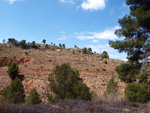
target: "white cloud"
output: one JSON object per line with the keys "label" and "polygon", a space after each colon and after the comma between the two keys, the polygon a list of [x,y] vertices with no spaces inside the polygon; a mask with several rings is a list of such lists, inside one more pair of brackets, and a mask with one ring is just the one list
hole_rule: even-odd
{"label": "white cloud", "polygon": [[56,39],[59,40],[65,40],[67,38],[65,36],[61,36],[63,37]]}
{"label": "white cloud", "polygon": [[62,3],[65,3],[74,4],[76,3],[72,0],[58,0]]}
{"label": "white cloud", "polygon": [[90,39],[104,39],[109,40],[109,39],[113,40],[117,38],[118,38],[114,33],[116,30],[120,28],[120,26],[116,25],[118,26],[116,26],[112,28],[107,28],[106,30],[98,32],[84,32],[83,34],[83,31],[81,35],[80,32],[77,37],[77,38],[81,40]]}
{"label": "white cloud", "polygon": [[15,2],[20,1],[24,1],[22,0],[8,0],[9,4],[13,4]]}
{"label": "white cloud", "polygon": [[99,40],[94,40],[91,42],[95,43],[99,42]]}
{"label": "white cloud", "polygon": [[81,7],[85,10],[103,10],[105,8],[106,4],[106,1],[108,0],[85,0],[87,1],[83,1],[83,4],[82,2]]}
{"label": "white cloud", "polygon": [[96,51],[96,52],[101,54],[103,51],[107,51],[109,55],[110,58],[113,59],[118,59],[126,61],[128,60],[126,59],[127,55],[126,53],[118,53],[118,51],[110,47],[109,44],[105,44],[107,45],[89,45],[85,47],[91,47],[92,49],[92,51]]}

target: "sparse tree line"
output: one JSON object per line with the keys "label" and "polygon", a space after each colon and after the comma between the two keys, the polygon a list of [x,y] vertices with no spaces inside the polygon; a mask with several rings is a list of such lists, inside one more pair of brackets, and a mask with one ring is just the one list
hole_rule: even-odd
{"label": "sparse tree line", "polygon": [[[32,43],[28,42],[27,44],[26,40],[21,40],[20,42],[18,41],[14,38],[9,38],[7,42],[7,43],[16,47],[21,47],[23,49],[31,49],[29,48],[40,49],[41,48],[41,44],[38,44],[34,41],[30,42]],[[50,48],[54,50],[60,48],[66,48],[65,45],[66,44],[59,44],[59,46],[58,46],[54,43],[51,42],[50,44],[46,44],[46,39],[43,39],[42,41],[43,45],[44,43],[45,49],[50,49]],[[4,38],[3,43],[5,43],[6,42]]]}
{"label": "sparse tree line", "polygon": [[[7,42],[7,43],[12,45],[16,47],[21,47],[23,49],[31,49],[29,48],[40,49],[41,47],[41,45],[40,44],[36,44],[35,40],[34,42],[33,40],[30,44],[29,41],[27,44],[26,40],[21,40],[20,42],[18,41],[14,38],[9,38]],[[63,48],[61,49],[66,49],[66,45],[64,44],[59,43],[59,45],[58,47],[55,43],[51,42],[49,46],[49,44],[46,44],[46,39],[43,39],[42,42],[44,44],[44,48],[47,49],[52,49],[53,50]],[[79,50],[78,52],[82,52],[84,54],[93,54],[92,49],[91,47],[87,48],[88,47],[85,47],[82,49],[79,48],[75,45],[74,48],[78,48]],[[103,51],[102,55],[101,53],[101,58],[108,58],[109,60],[109,56],[107,52],[105,51]],[[77,51],[73,50],[73,54],[75,54],[75,52]],[[5,43],[6,42],[4,38],[3,43]]]}

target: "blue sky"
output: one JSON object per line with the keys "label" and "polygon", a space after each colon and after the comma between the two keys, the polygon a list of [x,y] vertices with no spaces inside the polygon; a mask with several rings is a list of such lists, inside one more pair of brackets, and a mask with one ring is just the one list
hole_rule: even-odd
{"label": "blue sky", "polygon": [[24,39],[28,42],[36,41],[37,43],[41,43],[43,39],[46,39],[47,44],[50,44],[52,42],[58,45],[60,43],[65,43],[67,48],[73,47],[76,45],[81,48],[86,47],[92,47],[93,51],[100,53],[104,50],[108,52],[111,58],[115,59],[119,59],[126,60],[126,53],[119,53],[114,49],[109,47],[108,40],[117,40],[118,38],[114,33],[116,29],[119,29],[118,19],[123,17],[124,15],[129,14],[129,9],[126,5],[124,0],[0,0],[0,43],[3,39],[7,40],[9,38],[14,38],[20,41]]}

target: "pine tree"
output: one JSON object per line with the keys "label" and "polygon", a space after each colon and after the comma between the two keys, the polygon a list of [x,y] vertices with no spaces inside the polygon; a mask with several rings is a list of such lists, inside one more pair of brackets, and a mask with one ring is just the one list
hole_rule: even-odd
{"label": "pine tree", "polygon": [[14,62],[12,63],[11,63],[9,67],[7,72],[9,76],[12,80],[16,78],[17,75],[18,77],[19,69],[18,65]]}
{"label": "pine tree", "polygon": [[46,43],[46,39],[43,39],[42,43],[43,42],[44,45]]}
{"label": "pine tree", "polygon": [[76,99],[91,100],[92,96],[90,92],[88,87],[84,84],[82,82],[78,81],[79,73],[77,70],[73,69],[67,64],[63,64],[60,66],[58,65],[54,68],[53,73],[50,74],[49,77],[51,92],[53,92],[49,95],[48,96],[48,100],[51,102],[56,102],[61,100],[61,101],[69,99]]}
{"label": "pine tree", "polygon": [[114,77],[112,77],[107,85],[107,90],[106,91],[109,95],[111,93],[115,93],[118,87],[118,83],[116,82],[115,81]]}
{"label": "pine tree", "polygon": [[40,96],[34,87],[30,92],[28,97],[27,98],[27,103],[30,104],[40,104],[41,102]]}
{"label": "pine tree", "polygon": [[127,53],[127,57],[129,61],[134,63],[139,64],[139,60],[141,60],[145,58],[150,51],[150,14],[150,0],[126,0],[126,3],[129,7],[130,5],[130,15],[125,16],[121,19],[119,19],[119,23],[121,27],[122,28],[118,30],[117,29],[115,33],[120,37],[125,37],[125,39],[120,41],[121,40],[114,41],[110,41],[109,43],[112,48],[119,50],[119,52],[125,52]]}
{"label": "pine tree", "polygon": [[17,76],[13,81],[12,79],[11,85],[6,87],[2,92],[2,98],[6,101],[14,103],[17,103],[24,102],[25,98],[25,95],[23,86],[21,81]]}
{"label": "pine tree", "polygon": [[63,44],[62,47],[65,48],[65,44]]}

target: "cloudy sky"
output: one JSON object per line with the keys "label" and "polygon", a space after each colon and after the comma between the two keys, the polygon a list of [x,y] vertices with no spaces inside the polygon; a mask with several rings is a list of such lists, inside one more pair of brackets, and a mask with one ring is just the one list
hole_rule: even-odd
{"label": "cloudy sky", "polygon": [[43,39],[46,39],[48,45],[52,42],[58,45],[60,43],[65,43],[67,48],[73,47],[76,45],[81,48],[86,47],[92,47],[92,49],[98,53],[102,53],[102,51],[107,51],[111,57],[109,58],[126,60],[126,53],[118,53],[118,51],[113,49],[109,47],[108,40],[118,40],[119,38],[114,34],[115,30],[120,28],[118,23],[118,19],[123,17],[124,15],[129,14],[129,9],[126,5],[124,0],[0,0],[0,44],[4,38],[6,41],[9,37],[14,38],[20,41],[24,39],[28,42],[36,41],[37,43],[41,43]]}

